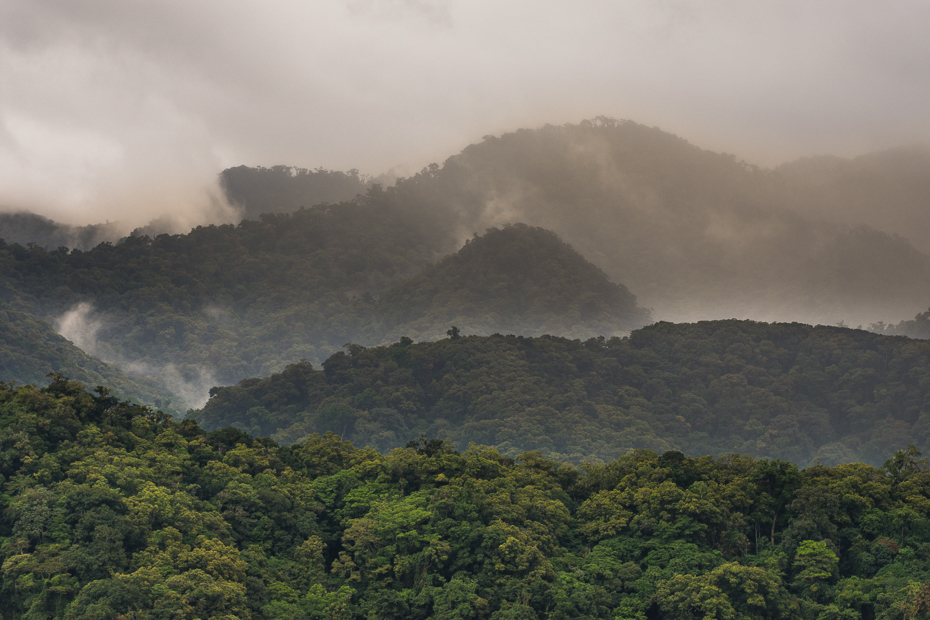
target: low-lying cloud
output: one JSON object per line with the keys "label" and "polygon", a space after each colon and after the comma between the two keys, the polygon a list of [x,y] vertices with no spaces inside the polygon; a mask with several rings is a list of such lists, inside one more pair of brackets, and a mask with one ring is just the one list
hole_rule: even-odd
{"label": "low-lying cloud", "polygon": [[164,215],[190,223],[217,219],[217,173],[227,166],[287,164],[377,174],[403,161],[418,166],[441,160],[482,136],[526,126],[577,121],[601,114],[660,126],[707,148],[731,152],[766,166],[807,154],[852,154],[930,138],[930,38],[926,37],[930,4],[908,0],[889,5],[858,1],[751,3],[723,0],[700,3],[602,0],[581,4],[545,0],[531,4],[482,0],[419,0],[250,3],[158,2],[6,0],[0,10],[0,209],[31,210],[67,223],[124,222],[128,230]]}
{"label": "low-lying cloud", "polygon": [[144,376],[157,382],[161,388],[175,396],[183,407],[199,409],[208,401],[210,388],[218,384],[215,373],[210,367],[201,366],[193,370],[184,369],[174,364],[155,364],[142,360],[130,360],[119,354],[98,336],[105,325],[106,317],[96,312],[91,304],[83,302],[64,313],[54,322],[57,332],[87,353],[118,367],[127,374],[137,376]]}

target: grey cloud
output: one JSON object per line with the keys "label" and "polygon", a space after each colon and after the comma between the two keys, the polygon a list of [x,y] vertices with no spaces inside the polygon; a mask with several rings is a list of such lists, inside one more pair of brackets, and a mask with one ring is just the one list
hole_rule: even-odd
{"label": "grey cloud", "polygon": [[745,3],[738,0],[568,3],[546,0],[531,3],[482,0],[340,0],[275,3],[6,0],[0,12],[0,206],[28,209],[75,223],[120,219],[132,228],[160,215],[195,219],[216,205],[216,173],[225,166],[286,164],[379,173],[402,162],[414,168],[443,159],[484,135],[540,124],[572,122],[602,114],[660,126],[704,147],[730,152],[767,167],[801,155],[827,153],[852,155],[905,142],[930,140],[930,38],[930,7],[923,2],[799,1]]}

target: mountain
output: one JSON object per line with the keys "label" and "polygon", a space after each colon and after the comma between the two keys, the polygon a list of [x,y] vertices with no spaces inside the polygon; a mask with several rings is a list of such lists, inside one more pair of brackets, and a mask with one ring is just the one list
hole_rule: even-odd
{"label": "mountain", "polygon": [[[223,172],[225,191],[250,212],[298,209],[290,213],[268,213],[235,225],[200,226],[185,234],[136,235],[84,251],[5,243],[0,248],[0,297],[51,325],[70,325],[90,355],[153,377],[190,407],[201,407],[210,387],[276,373],[302,357],[318,365],[349,342],[369,347],[406,337],[436,338],[454,325],[469,334],[552,334],[581,338],[625,332],[647,320],[631,297],[655,319],[746,318],[856,325],[913,316],[930,306],[930,260],[906,239],[857,222],[840,223],[838,212],[824,208],[816,219],[804,211],[805,204],[825,204],[824,193],[805,189],[844,176],[800,163],[777,170],[760,170],[729,156],[703,150],[671,134],[630,122],[600,118],[573,125],[521,130],[485,140],[386,189],[357,174],[287,168],[233,168]],[[904,152],[893,157],[862,160],[868,170],[920,169],[915,155]],[[352,200],[297,209],[304,203],[350,195]],[[905,214],[904,197],[918,194],[903,190],[888,197]],[[884,185],[865,176],[872,197]],[[897,175],[915,188],[916,174]]]}
{"label": "mountain", "polygon": [[130,398],[139,403],[156,407],[175,414],[183,412],[171,404],[172,397],[170,393],[155,386],[152,381],[139,377],[129,377],[117,368],[89,355],[54,331],[52,326],[3,303],[0,307],[0,375],[3,381],[44,386],[50,383],[52,374],[64,375],[89,387],[103,386],[111,390],[114,395],[123,398]]}
{"label": "mountain", "polygon": [[633,332],[628,338],[573,340],[553,337],[461,336],[415,344],[408,338],[389,346],[367,348],[355,345],[329,358],[318,371],[305,361],[290,366],[278,374],[213,390],[204,408],[192,414],[206,429],[234,426],[290,444],[311,434],[330,431],[358,445],[371,446],[386,452],[422,435],[445,438],[462,450],[472,442],[492,446],[508,456],[535,449],[549,458],[577,461],[610,460],[639,449],[678,450],[690,455],[739,453],[809,464],[818,459],[826,463],[859,462],[881,464],[890,452],[914,443],[921,450],[930,449],[930,382],[930,342],[833,327],[728,320],[683,324],[659,323]]}
{"label": "mountain", "polygon": [[905,238],[890,234],[877,227],[885,210],[918,213],[905,203],[921,191],[913,182],[907,192],[883,192],[890,184],[868,177],[856,185],[860,203],[877,215],[864,226],[838,209],[807,209],[823,202],[822,193],[805,194],[805,187],[784,170],[762,170],[727,155],[703,150],[676,136],[631,122],[600,118],[575,125],[549,126],[490,136],[396,187],[405,199],[448,214],[447,228],[464,240],[473,231],[517,221],[552,230],[618,282],[623,282],[658,319],[682,321],[733,317],[832,324],[842,320],[851,325],[908,317],[930,306],[930,261]]}
{"label": "mountain", "polygon": [[788,195],[787,202],[795,209],[808,215],[834,221],[867,226],[904,237],[923,253],[930,252],[930,149],[919,147],[904,147],[867,154],[850,159],[826,156],[802,158],[776,167],[773,172],[784,182]]}
{"label": "mountain", "polygon": [[376,312],[387,334],[407,335],[419,339],[434,339],[444,334],[448,326],[453,324],[469,334],[513,333],[525,335],[558,334],[571,337],[588,338],[599,335],[609,336],[626,332],[649,322],[648,312],[637,306],[635,296],[623,285],[612,283],[604,273],[550,231],[519,224],[492,229],[467,241],[462,249],[388,290],[379,298]]}
{"label": "mountain", "polygon": [[[241,208],[248,220],[258,220],[261,213],[288,213],[326,203],[331,210],[349,202],[404,216],[403,224],[422,231],[440,256],[458,249],[475,233],[517,221],[551,230],[605,272],[615,282],[623,282],[656,319],[682,321],[739,316],[758,320],[860,325],[902,320],[930,307],[930,261],[922,251],[929,250],[930,150],[906,147],[849,159],[825,157],[803,158],[766,171],[728,155],[704,150],[672,134],[631,122],[600,117],[576,124],[525,129],[489,137],[385,190],[356,171],[309,170],[281,165],[268,168],[240,166],[223,171],[219,178],[229,201]],[[153,238],[172,226],[164,222],[137,231]],[[58,247],[37,230],[40,245]],[[27,243],[20,235],[6,240]]]}

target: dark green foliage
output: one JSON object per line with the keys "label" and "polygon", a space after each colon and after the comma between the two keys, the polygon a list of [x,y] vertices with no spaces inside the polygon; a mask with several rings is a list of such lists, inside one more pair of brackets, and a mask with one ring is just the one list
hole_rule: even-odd
{"label": "dark green foliage", "polygon": [[375,190],[365,199],[331,208],[320,207],[287,215],[265,215],[257,222],[198,228],[187,235],[130,238],[117,245],[103,244],[88,252],[57,250],[50,253],[36,246],[0,245],[0,277],[6,281],[3,293],[10,303],[50,319],[69,312],[84,333],[92,333],[93,354],[151,376],[186,406],[201,406],[209,387],[282,370],[288,363],[304,358],[320,363],[348,341],[374,345],[407,331],[419,338],[441,335],[454,317],[468,332],[564,333],[581,337],[621,333],[646,321],[648,314],[636,306],[635,297],[547,231],[517,225],[490,232],[439,264],[384,295],[377,303],[372,297],[424,267],[445,244],[444,237],[427,235],[429,217],[414,217],[413,207],[392,206],[394,199]]}
{"label": "dark green foliage", "polygon": [[649,322],[648,312],[637,306],[635,297],[624,286],[610,282],[604,273],[549,231],[518,224],[488,231],[485,235],[467,242],[461,250],[386,292],[377,303],[378,316],[389,332],[403,333],[419,339],[434,338],[440,334],[442,326],[456,321],[467,334],[518,333],[525,335],[556,334],[581,338],[625,332]]}
{"label": "dark green foliage", "polygon": [[[40,317],[55,318],[87,303],[88,319],[100,323],[95,337],[100,357],[146,369],[175,391],[183,381],[194,384],[230,383],[251,375],[268,374],[299,358],[324,359],[368,323],[373,294],[426,266],[439,247],[416,227],[407,225],[403,209],[379,204],[344,204],[333,212],[323,207],[286,215],[269,215],[237,225],[200,227],[183,236],[131,237],[116,245],[102,244],[88,252],[0,244],[0,277],[5,285],[0,296]],[[356,221],[366,221],[370,226],[358,227]],[[188,402],[202,402],[200,395]]]}
{"label": "dark green foliage", "polygon": [[916,449],[897,452],[883,470],[862,464],[798,469],[790,464],[731,455],[718,459],[640,450],[608,463],[574,468],[528,452],[513,460],[481,446],[457,453],[449,443],[424,437],[388,454],[359,449],[329,433],[285,448],[230,428],[207,434],[197,426],[103,394],[89,394],[78,384],[58,376],[46,389],[0,387],[0,618],[257,619],[611,619],[711,618],[721,620],[863,618],[902,620],[924,618],[930,606],[930,474]]}
{"label": "dark green foliage", "polygon": [[[307,363],[291,365],[283,373],[213,390],[213,396],[195,416],[207,429],[233,425],[289,443],[315,432],[331,431],[356,443],[387,451],[423,434],[444,437],[463,450],[471,441],[492,446],[508,456],[535,449],[548,457],[575,461],[612,459],[636,449],[679,450],[692,455],[737,452],[805,464],[861,461],[880,466],[891,451],[909,443],[930,451],[930,343],[834,327],[760,323],[734,320],[687,324],[660,323],[633,332],[629,338],[570,340],[555,337],[465,336],[418,344],[402,341],[390,346],[367,348],[355,345],[330,357],[319,371]],[[783,490],[775,475],[768,484],[773,504],[780,504]]]}

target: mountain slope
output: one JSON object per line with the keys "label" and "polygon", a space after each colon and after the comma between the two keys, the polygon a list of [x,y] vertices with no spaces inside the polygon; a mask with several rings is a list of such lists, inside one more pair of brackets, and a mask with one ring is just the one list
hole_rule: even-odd
{"label": "mountain slope", "polygon": [[388,451],[422,435],[445,438],[464,448],[474,441],[513,455],[529,450],[568,460],[612,459],[636,449],[679,450],[692,455],[742,453],[808,464],[818,457],[827,463],[862,461],[880,465],[889,453],[915,443],[920,450],[930,449],[930,382],[930,342],[882,336],[859,330],[730,320],[684,324],[659,323],[633,332],[629,338],[593,339],[583,342],[551,337],[469,336],[413,345],[408,339],[385,347],[366,348],[354,345],[328,359],[320,372],[307,363],[294,364],[279,374],[211,390],[212,397],[194,417],[208,429],[232,425],[290,443],[313,432],[331,431],[356,443]]}
{"label": "mountain slope", "polygon": [[[286,166],[229,168],[220,175],[229,200],[243,207],[250,220],[262,213],[289,211],[327,201],[333,211],[349,203],[396,216],[398,225],[418,230],[424,242],[440,254],[456,250],[475,232],[517,221],[552,230],[617,282],[623,282],[658,319],[670,320],[740,317],[762,320],[799,320],[812,323],[867,325],[875,321],[897,322],[930,307],[930,259],[913,248],[930,249],[929,188],[930,152],[919,149],[898,149],[852,159],[806,158],[769,170],[758,169],[729,155],[709,152],[656,128],[601,117],[578,124],[525,129],[490,137],[392,187],[357,198],[371,183],[356,172],[309,171]],[[377,234],[385,219],[365,216],[355,226]],[[362,294],[379,288],[363,284],[352,289]]]}
{"label": "mountain slope", "polygon": [[127,376],[117,368],[89,355],[55,332],[50,325],[4,304],[0,308],[0,381],[44,386],[50,383],[49,374],[60,374],[82,383],[91,388],[102,386],[109,388],[115,395],[178,414],[183,412],[171,405],[171,393],[160,389],[144,378]]}
{"label": "mountain slope", "polygon": [[363,204],[345,204],[333,209],[322,207],[287,215],[267,215],[259,221],[244,221],[239,225],[200,227],[183,236],[131,237],[116,245],[103,244],[88,252],[47,251],[37,247],[0,244],[0,278],[6,284],[0,295],[43,319],[56,322],[66,315],[74,319],[77,331],[92,332],[89,351],[101,358],[158,370],[169,364],[197,396],[186,399],[189,406],[199,406],[211,385],[234,382],[248,376],[273,372],[300,358],[323,360],[359,333],[359,326],[370,324],[371,296],[425,267],[438,252],[436,242],[409,222],[401,210]]}
{"label": "mountain slope", "polygon": [[439,337],[452,323],[468,334],[514,333],[526,335],[556,334],[573,337],[611,336],[648,323],[648,312],[637,306],[635,296],[624,286],[612,283],[602,271],[548,230],[517,224],[489,230],[482,236],[476,236],[459,251],[384,293],[378,302],[376,312],[387,334],[407,335],[418,339]]}
{"label": "mountain slope", "polygon": [[774,171],[784,182],[787,187],[789,204],[810,216],[868,226],[905,237],[922,252],[930,252],[930,149],[912,147],[886,150],[848,159],[833,157],[807,157],[778,166]]}
{"label": "mountain slope", "polygon": [[[705,151],[665,132],[628,122],[599,119],[574,125],[516,131],[486,140],[385,190],[377,185],[350,201],[261,217],[234,225],[199,227],[184,235],[136,236],[84,252],[0,244],[0,296],[49,324],[71,315],[93,334],[86,352],[176,380],[190,406],[200,406],[211,386],[274,373],[302,357],[319,364],[348,342],[371,346],[404,336],[437,337],[454,324],[467,333],[553,333],[575,337],[615,334],[645,320],[627,313],[629,294],[593,271],[579,258],[552,261],[535,246],[550,248],[543,237],[523,240],[519,252],[503,252],[468,263],[473,248],[402,286],[436,260],[459,249],[476,231],[520,221],[551,230],[614,280],[624,284],[656,318],[743,317],[854,324],[910,317],[930,306],[930,261],[906,240],[868,227],[855,227],[807,218],[787,172],[754,169],[729,156]],[[300,184],[354,176],[276,168],[231,170],[261,176],[253,206],[291,208],[304,190]]]}
{"label": "mountain slope", "polygon": [[[600,118],[575,125],[552,126],[491,136],[396,187],[403,199],[450,214],[448,228],[463,240],[473,231],[517,221],[552,230],[618,282],[624,282],[658,318],[674,320],[739,317],[759,319],[854,324],[909,317],[930,305],[930,262],[906,241],[875,229],[880,216],[868,221],[873,228],[858,228],[838,209],[814,209],[823,199],[815,190],[809,194],[784,171],[762,170],[739,161],[732,156],[705,151],[676,136],[631,122]],[[880,198],[886,185],[874,179],[858,190],[873,214],[889,208]]]}

